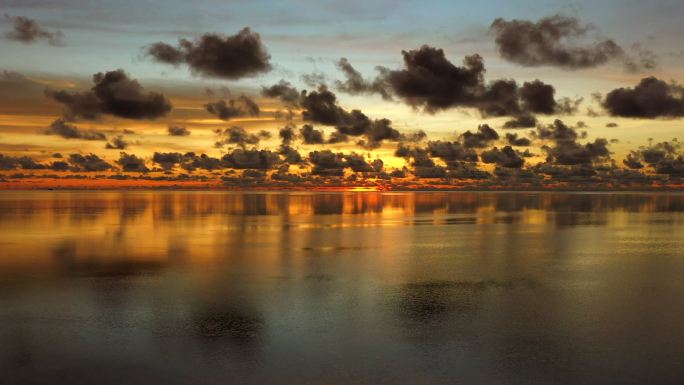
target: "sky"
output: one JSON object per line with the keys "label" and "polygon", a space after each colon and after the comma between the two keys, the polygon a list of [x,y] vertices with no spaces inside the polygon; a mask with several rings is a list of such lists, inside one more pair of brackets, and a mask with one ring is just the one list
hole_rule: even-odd
{"label": "sky", "polygon": [[107,1],[0,1],[0,188],[146,187],[427,189],[666,188],[683,186],[684,152],[678,142],[684,110],[684,47],[681,42],[684,9],[678,1],[574,1],[480,1],[475,3],[447,1]]}

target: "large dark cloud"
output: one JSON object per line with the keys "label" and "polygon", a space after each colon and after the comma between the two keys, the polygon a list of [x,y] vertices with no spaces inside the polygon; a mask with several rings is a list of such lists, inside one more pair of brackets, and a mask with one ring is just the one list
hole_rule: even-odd
{"label": "large dark cloud", "polygon": [[96,120],[103,114],[107,114],[128,119],[155,119],[166,115],[172,108],[171,103],[161,93],[151,92],[145,92],[137,80],[129,78],[123,70],[117,70],[104,73],[98,73],[93,76],[94,85],[92,90],[79,93],[71,93],[65,90],[59,91],[49,90],[45,91],[49,97],[65,106],[64,117],[69,120],[79,119]]}
{"label": "large dark cloud", "polygon": [[337,81],[334,83],[339,91],[348,93],[352,95],[365,94],[380,94],[384,100],[391,100],[392,97],[389,91],[383,75],[387,70],[379,66],[378,69],[381,73],[381,75],[370,81],[364,79],[360,72],[356,70],[348,60],[349,59],[342,57],[336,64],[337,68],[342,71],[346,78],[345,82]]}
{"label": "large dark cloud", "polygon": [[654,77],[643,78],[634,88],[620,88],[610,91],[606,96],[602,103],[604,107],[610,115],[615,116],[638,118],[679,117],[684,116],[684,88],[675,84],[670,84]]}
{"label": "large dark cloud", "polygon": [[213,33],[207,33],[194,40],[180,39],[177,47],[161,42],[155,43],[148,47],[147,53],[159,62],[174,65],[187,64],[194,74],[211,77],[230,79],[238,79],[257,75],[271,70],[270,57],[258,33],[254,32],[248,28],[244,28],[238,34],[229,36]]}
{"label": "large dark cloud", "polygon": [[577,18],[557,15],[540,19],[536,22],[516,19],[508,21],[500,18],[496,19],[490,27],[490,31],[495,35],[495,41],[500,55],[506,60],[525,66],[555,66],[567,69],[576,69],[596,67],[604,64],[613,59],[623,58],[625,54],[623,49],[612,39],[599,40],[582,44],[581,40],[585,38],[592,27],[581,25]]}
{"label": "large dark cloud", "polygon": [[64,138],[69,139],[99,140],[107,140],[106,136],[104,133],[94,130],[82,130],[72,124],[66,122],[62,119],[55,119],[46,130],[45,133],[49,135],[58,135]]}
{"label": "large dark cloud", "polygon": [[20,16],[13,17],[6,14],[4,14],[5,19],[12,22],[13,26],[12,30],[5,33],[4,36],[8,39],[17,41],[26,44],[31,44],[43,40],[47,41],[50,45],[57,46],[63,45],[63,33],[59,30],[52,32],[46,30],[39,26],[36,21],[26,17]]}
{"label": "large dark cloud", "polygon": [[235,99],[232,99],[227,102],[224,100],[220,100],[216,102],[206,104],[205,107],[208,113],[215,115],[220,119],[225,120],[229,120],[233,118],[245,116],[258,116],[260,113],[260,108],[252,99],[245,95],[242,95]]}
{"label": "large dark cloud", "polygon": [[366,81],[346,60],[340,63],[348,78],[347,82],[338,84],[338,88],[351,93],[372,92],[380,93],[385,98],[395,96],[409,105],[431,113],[452,108],[476,108],[483,116],[525,116],[533,113],[550,114],[564,111],[565,104],[560,104],[554,99],[555,89],[539,80],[526,83],[521,87],[513,80],[501,79],[486,83],[484,60],[478,55],[465,56],[462,66],[456,66],[447,59],[443,50],[425,45],[416,50],[402,51],[404,62],[404,68],[399,70],[380,68],[380,75],[372,82]]}

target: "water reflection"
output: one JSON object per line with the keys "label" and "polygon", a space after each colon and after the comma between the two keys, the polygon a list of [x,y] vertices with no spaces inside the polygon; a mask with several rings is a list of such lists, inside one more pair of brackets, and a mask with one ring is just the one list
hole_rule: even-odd
{"label": "water reflection", "polygon": [[684,194],[449,193],[288,193],[142,192],[28,192],[0,193],[0,374],[10,373],[8,384],[46,383],[46,379],[62,378],[70,384],[169,383],[411,383],[604,383],[674,383],[681,375],[678,364],[684,357],[683,307]]}

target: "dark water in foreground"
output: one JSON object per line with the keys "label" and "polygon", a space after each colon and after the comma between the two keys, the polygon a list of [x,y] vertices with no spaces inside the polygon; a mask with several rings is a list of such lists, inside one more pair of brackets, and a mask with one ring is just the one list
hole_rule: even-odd
{"label": "dark water in foreground", "polygon": [[0,192],[0,384],[567,384],[675,384],[684,381],[684,195],[662,194],[468,193],[260,194],[211,192]]}

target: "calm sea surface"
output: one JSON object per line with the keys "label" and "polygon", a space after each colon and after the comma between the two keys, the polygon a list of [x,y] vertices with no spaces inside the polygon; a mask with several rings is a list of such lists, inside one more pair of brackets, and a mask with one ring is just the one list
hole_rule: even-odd
{"label": "calm sea surface", "polygon": [[675,384],[684,382],[684,194],[469,193],[276,193],[168,192],[58,192],[0,192],[0,384],[579,384]]}

